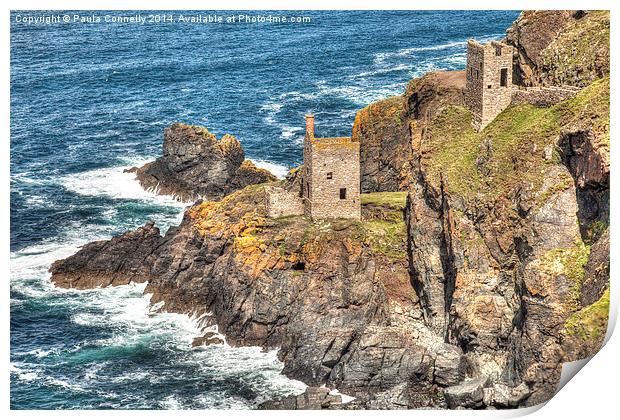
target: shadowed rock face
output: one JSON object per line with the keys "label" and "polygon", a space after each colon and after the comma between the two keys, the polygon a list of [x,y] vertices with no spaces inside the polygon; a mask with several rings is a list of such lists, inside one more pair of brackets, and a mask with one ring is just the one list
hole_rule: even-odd
{"label": "shadowed rock face", "polygon": [[143,187],[163,195],[171,195],[182,201],[192,201],[198,198],[217,200],[229,193],[249,185],[277,180],[269,171],[258,168],[250,161],[244,159],[244,152],[236,137],[226,134],[219,140],[205,128],[176,123],[164,130],[163,156],[139,168],[131,168],[129,172],[135,172],[138,180]]}

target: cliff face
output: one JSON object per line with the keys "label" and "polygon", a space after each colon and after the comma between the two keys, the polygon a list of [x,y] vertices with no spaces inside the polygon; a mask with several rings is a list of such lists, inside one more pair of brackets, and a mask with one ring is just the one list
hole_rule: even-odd
{"label": "cliff face", "polygon": [[137,178],[143,187],[163,195],[171,195],[183,201],[190,201],[201,197],[207,199],[220,199],[228,193],[252,184],[272,181],[276,179],[269,171],[257,168],[252,162],[244,159],[244,152],[236,137],[226,134],[219,140],[205,128],[176,123],[164,130],[163,156],[139,168],[132,168],[130,172],[135,172]]}
{"label": "cliff face", "polygon": [[[509,108],[481,133],[475,133],[470,126],[471,115],[467,109],[455,106],[445,107],[428,125],[419,148],[414,153],[415,181],[411,188],[407,210],[410,261],[413,284],[420,297],[427,325],[449,342],[462,348],[480,369],[514,384],[524,381],[532,391],[526,404],[542,403],[552,395],[563,362],[592,355],[604,336],[607,314],[602,308],[609,283],[608,227],[609,137],[609,79],[601,79],[582,91],[574,98],[547,109],[538,109],[528,105]],[[597,305],[598,310],[584,309],[587,305]]]}
{"label": "cliff face", "polygon": [[405,190],[411,181],[412,144],[419,142],[422,131],[434,113],[448,103],[458,105],[463,105],[463,90],[465,86],[465,71],[432,72],[420,78],[411,81],[403,95],[392,97],[372,104],[357,112],[352,131],[352,139],[360,143],[361,184],[363,193]]}
{"label": "cliff face", "polygon": [[582,87],[601,77],[609,74],[609,11],[525,11],[507,31],[506,43],[515,46],[518,59],[515,64],[514,73],[515,83],[531,86],[546,85],[569,85]]}

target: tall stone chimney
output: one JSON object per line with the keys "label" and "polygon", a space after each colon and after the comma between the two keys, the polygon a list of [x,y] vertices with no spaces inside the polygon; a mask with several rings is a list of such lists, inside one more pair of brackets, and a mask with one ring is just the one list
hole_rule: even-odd
{"label": "tall stone chimney", "polygon": [[306,137],[310,138],[314,138],[314,115],[310,114],[305,115],[306,123]]}

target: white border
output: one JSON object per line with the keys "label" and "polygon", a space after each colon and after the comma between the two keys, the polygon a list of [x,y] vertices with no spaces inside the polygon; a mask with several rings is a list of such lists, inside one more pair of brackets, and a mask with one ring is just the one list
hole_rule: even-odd
{"label": "white border", "polygon": [[[265,1],[238,0],[233,3],[198,2],[185,0],[166,1],[158,0],[145,1],[127,0],[122,2],[84,1],[71,0],[53,1],[10,1],[2,2],[3,17],[1,21],[2,53],[4,58],[2,95],[3,103],[2,131],[4,140],[0,160],[4,181],[0,186],[4,199],[0,205],[4,222],[0,227],[3,238],[2,251],[5,256],[5,281],[2,331],[3,335],[2,352],[6,364],[5,379],[2,383],[2,406],[8,415],[18,418],[81,418],[86,415],[93,418],[175,418],[180,417],[201,419],[213,415],[229,418],[242,418],[262,419],[285,418],[291,415],[299,418],[330,417],[349,418],[355,414],[356,419],[365,418],[376,420],[376,416],[388,416],[392,418],[503,418],[519,416],[534,411],[531,418],[610,418],[618,415],[620,401],[616,388],[616,382],[619,374],[620,344],[617,334],[609,339],[609,334],[616,323],[619,293],[616,283],[616,263],[619,248],[615,240],[618,236],[617,219],[613,210],[618,209],[615,188],[619,179],[616,172],[611,173],[611,237],[612,275],[610,327],[607,344],[587,365],[577,378],[572,380],[540,411],[533,409],[506,411],[410,411],[377,413],[372,411],[298,412],[226,411],[206,413],[202,411],[88,411],[15,411],[9,412],[9,313],[9,223],[10,129],[9,122],[10,86],[10,25],[9,10],[116,10],[120,9],[167,10],[197,9],[210,10],[281,10],[352,9],[363,10],[380,9],[423,10],[478,9],[487,10],[510,9],[612,9],[611,43],[612,51],[612,80],[611,137],[616,140],[618,131],[616,127],[617,116],[616,89],[618,61],[618,33],[615,27],[617,2],[596,0],[582,1],[536,1],[528,0],[516,2],[487,1],[471,0],[467,2],[459,1],[435,0],[431,2],[392,0],[383,0],[379,2],[362,2],[354,0],[318,0],[303,3],[279,0]],[[615,167],[615,147],[612,139],[612,166]]]}

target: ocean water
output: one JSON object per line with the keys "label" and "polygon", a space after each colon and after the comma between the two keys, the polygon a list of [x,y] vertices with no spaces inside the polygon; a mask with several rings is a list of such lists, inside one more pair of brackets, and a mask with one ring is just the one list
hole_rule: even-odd
{"label": "ocean water", "polygon": [[[304,113],[315,112],[318,135],[349,135],[356,111],[375,100],[401,93],[410,79],[435,69],[459,69],[465,66],[467,38],[500,39],[518,13],[501,11],[347,12],[313,11],[282,14],[309,17],[308,23],[160,24],[75,23],[25,24],[17,21],[25,16],[50,16],[43,12],[11,12],[11,268],[10,288],[11,322],[11,405],[12,409],[101,408],[250,408],[267,399],[305,388],[303,384],[284,378],[275,350],[264,352],[257,348],[234,348],[224,345],[191,349],[191,341],[198,333],[197,320],[181,315],[156,313],[142,293],[144,284],[88,291],[61,290],[51,286],[47,269],[54,260],[71,255],[84,243],[118,234],[153,219],[162,230],[180,221],[185,204],[147,193],[123,169],[149,161],[160,154],[164,128],[176,121],[204,125],[217,135],[234,134],[240,140],[249,158],[280,176],[302,161]],[[94,12],[99,16],[130,16],[135,12]],[[220,11],[219,15],[239,15]]]}

